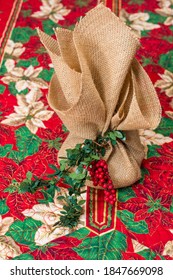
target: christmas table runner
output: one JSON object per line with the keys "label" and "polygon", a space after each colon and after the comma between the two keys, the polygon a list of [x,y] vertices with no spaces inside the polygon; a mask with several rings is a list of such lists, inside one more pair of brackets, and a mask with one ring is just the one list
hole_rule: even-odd
{"label": "christmas table runner", "polygon": [[57,154],[69,133],[63,123],[48,105],[47,98],[49,84],[54,71],[53,65],[45,49],[39,40],[36,28],[39,28],[51,36],[55,37],[54,30],[57,26],[73,30],[77,21],[96,5],[98,1],[66,0],[41,0],[25,0],[23,1],[9,1],[1,6],[1,48],[2,64],[0,70],[0,207],[0,259],[71,260],[106,260],[125,259],[150,260],[173,259],[173,100],[173,58],[172,43],[173,34],[172,1],[155,0],[151,1],[139,0],[105,1],[106,5],[119,15],[120,19],[130,26],[134,33],[140,37],[141,47],[137,53],[136,58],[146,70],[156,89],[162,108],[162,119],[157,129],[153,130],[140,130],[140,139],[145,148],[146,155],[142,165],[142,178],[131,186],[116,190],[116,202],[112,205],[104,201],[104,190],[87,187],[87,192],[82,195],[86,203],[82,205],[84,211],[76,228],[72,230],[66,227],[56,226],[63,205],[57,200],[58,188],[67,187],[61,182],[56,186],[51,176],[57,169]]}

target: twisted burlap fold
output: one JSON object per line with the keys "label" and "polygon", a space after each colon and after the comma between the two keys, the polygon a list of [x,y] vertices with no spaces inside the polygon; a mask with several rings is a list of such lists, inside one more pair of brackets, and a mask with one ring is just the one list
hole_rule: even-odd
{"label": "twisted burlap fold", "polygon": [[108,149],[105,157],[108,163],[109,172],[115,186],[115,188],[128,186],[136,181],[141,177],[140,166],[144,156],[144,150],[139,138],[138,129],[154,129],[159,123],[161,116],[161,111],[160,104],[153,86],[148,76],[142,67],[134,57],[136,52],[140,45],[139,41],[130,29],[114,14],[102,4],[99,5],[87,13],[75,27],[74,31],[57,28],[55,32],[58,40],[55,40],[39,30],[38,31],[41,40],[50,55],[55,71],[50,84],[48,99],[49,104],[53,108],[70,132],[67,138],[60,149],[58,156],[61,157],[66,155],[66,149],[70,148],[74,148],[77,143],[82,143],[86,138],[91,139],[95,139],[99,133],[104,134],[108,129],[125,131],[126,137],[125,141],[118,140],[117,145]]}

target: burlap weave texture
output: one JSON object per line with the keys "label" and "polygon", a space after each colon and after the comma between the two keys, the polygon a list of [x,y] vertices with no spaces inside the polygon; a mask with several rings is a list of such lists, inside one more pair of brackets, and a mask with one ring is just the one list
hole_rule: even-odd
{"label": "burlap weave texture", "polygon": [[74,148],[77,143],[82,143],[86,138],[95,140],[99,132],[103,134],[109,129],[115,129],[124,131],[127,139],[124,141],[118,140],[117,145],[108,149],[105,158],[108,163],[109,172],[114,184],[115,188],[129,186],[141,177],[140,165],[144,157],[144,149],[140,141],[138,131],[140,129],[153,129],[157,127],[160,121],[161,115],[161,107],[154,88],[147,74],[138,61],[134,58],[140,43],[128,26],[125,25],[118,17],[102,4],[100,4],[87,13],[76,25],[74,31],[59,28],[54,31],[58,40],[55,40],[39,30],[38,31],[41,40],[50,55],[55,71],[50,84],[48,96],[48,101],[52,109],[56,112],[70,132],[67,138],[64,142],[58,154],[58,157],[66,156],[66,149],[70,148]]}

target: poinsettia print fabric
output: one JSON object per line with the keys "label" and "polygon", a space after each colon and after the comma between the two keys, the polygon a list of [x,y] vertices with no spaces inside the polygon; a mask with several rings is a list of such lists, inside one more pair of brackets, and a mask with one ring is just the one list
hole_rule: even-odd
{"label": "poinsettia print fabric", "polygon": [[[72,230],[57,225],[63,205],[57,198],[60,189],[65,192],[66,185],[61,182],[55,185],[50,175],[54,173],[54,169],[57,165],[57,154],[68,133],[62,122],[49,106],[47,102],[47,94],[50,80],[54,70],[46,51],[39,40],[36,29],[38,27],[49,35],[54,36],[54,28],[59,27],[73,29],[76,22],[98,3],[93,0],[24,0],[15,27],[6,45],[4,58],[0,70],[0,260],[18,259],[25,260],[103,260],[126,260],[130,259],[141,260],[173,260],[173,46],[173,0],[123,0],[119,16],[137,35],[141,41],[141,46],[136,56],[147,72],[155,87],[162,106],[162,119],[159,126],[156,130],[140,130],[140,138],[145,150],[145,158],[142,164],[142,178],[132,186],[116,190],[117,199],[114,205],[109,205],[105,202],[103,191],[88,188],[81,198],[86,201],[83,207],[83,214],[77,227]],[[50,182],[49,186],[43,184],[46,180]]]}

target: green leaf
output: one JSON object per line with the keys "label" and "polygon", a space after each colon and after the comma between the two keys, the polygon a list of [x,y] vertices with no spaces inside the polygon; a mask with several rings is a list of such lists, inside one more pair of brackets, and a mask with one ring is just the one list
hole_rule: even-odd
{"label": "green leaf", "polygon": [[3,76],[7,71],[5,64],[5,60],[4,59],[0,68],[0,76]]}
{"label": "green leaf", "polygon": [[170,36],[162,36],[162,40],[169,41],[167,42],[173,43],[173,36],[172,35]]}
{"label": "green leaf", "polygon": [[131,5],[136,4],[140,5],[144,3],[145,0],[130,0],[129,3]]}
{"label": "green leaf", "polygon": [[122,233],[118,231],[112,231],[108,233],[103,235],[102,235],[90,238],[90,237],[84,239],[82,243],[77,247],[72,249],[75,251],[83,258],[89,260],[121,260],[122,258],[122,252],[126,251],[127,245],[126,236]]}
{"label": "green leaf", "polygon": [[147,260],[154,260],[154,258],[155,258],[157,254],[149,249],[145,249],[137,253],[146,259]]}
{"label": "green leaf", "polygon": [[120,211],[117,211],[117,216],[125,225],[127,229],[133,232],[140,234],[145,234],[149,233],[148,226],[146,222],[142,220],[143,221],[135,222],[134,219],[134,214],[126,210],[121,210],[123,211],[118,210]]}
{"label": "green leaf", "polygon": [[159,157],[160,155],[157,151],[157,149],[161,146],[155,145],[148,145],[148,149],[147,158],[149,158],[154,156]]}
{"label": "green leaf", "polygon": [[173,199],[172,197],[172,202],[170,208],[170,212],[173,213]]}
{"label": "green leaf", "polygon": [[9,210],[9,208],[6,204],[6,200],[5,199],[1,199],[0,202],[0,214],[2,215],[6,214]]}
{"label": "green leaf", "polygon": [[51,186],[45,190],[41,190],[42,194],[43,192],[44,198],[45,199],[39,200],[37,201],[43,204],[47,204],[49,202],[54,202],[55,191],[59,189],[60,188],[58,188],[53,185]]}
{"label": "green leaf", "polygon": [[109,135],[111,136],[109,137],[113,140],[116,140],[116,136],[114,132],[111,131]]}
{"label": "green leaf", "polygon": [[[97,160],[99,160],[101,158],[97,155],[95,155],[91,154],[91,158]],[[90,157],[89,159],[88,157],[90,163],[91,160]],[[84,158],[84,160],[85,160],[85,159]]]}
{"label": "green leaf", "polygon": [[49,164],[49,167],[54,170],[57,171],[59,171],[59,168],[52,164]]}
{"label": "green leaf", "polygon": [[12,260],[34,260],[34,257],[32,255],[28,254],[22,254],[18,256],[13,258]]}
{"label": "green leaf", "polygon": [[62,144],[61,141],[63,140],[59,137],[55,138],[57,139],[47,140],[43,140],[48,143],[49,150],[50,149],[54,148],[59,151],[60,148]]}
{"label": "green leaf", "polygon": [[165,136],[170,136],[170,135],[173,131],[173,121],[172,119],[163,117],[161,120],[161,121],[159,125],[155,131],[157,133],[159,133]]}
{"label": "green leaf", "polygon": [[43,28],[44,32],[50,35],[54,35],[54,29],[58,27],[62,27],[53,21],[49,19],[46,20],[44,20],[43,23]]}
{"label": "green leaf", "polygon": [[58,198],[57,196],[58,200],[64,200],[65,198],[65,196],[58,196]]}
{"label": "green leaf", "polygon": [[131,198],[135,197],[136,196],[135,193],[132,188],[127,187],[127,188],[118,189],[118,201],[123,202],[125,202]]}
{"label": "green leaf", "polygon": [[17,84],[14,82],[10,82],[8,86],[8,88],[11,94],[16,96],[16,94],[26,94],[30,91],[27,89],[23,90],[19,92],[17,90],[15,86]]}
{"label": "green leaf", "polygon": [[75,173],[71,173],[69,176],[70,178],[78,180],[81,180],[85,178],[86,174],[81,173],[83,174],[79,173],[80,174]]}
{"label": "green leaf", "polygon": [[13,145],[9,144],[8,144],[4,146],[1,146],[0,144],[0,157],[6,157],[8,153],[12,150]]}
{"label": "green leaf", "polygon": [[79,240],[83,239],[88,235],[89,235],[90,232],[89,229],[88,229],[84,227],[82,228],[80,228],[80,229],[69,234],[68,236],[73,237]]}
{"label": "green leaf", "polygon": [[64,124],[63,123],[62,128],[63,132],[67,133],[68,132],[69,132],[67,128],[66,128]]}
{"label": "green leaf", "polygon": [[[150,57],[146,57],[142,56],[142,66],[145,67],[145,66],[153,64],[153,59]],[[143,36],[141,37],[145,37],[144,36],[142,33]],[[144,31],[143,30],[143,32],[144,32]],[[146,35],[146,34],[145,33],[145,35]]]}
{"label": "green leaf", "polygon": [[32,57],[32,58],[25,60],[19,60],[19,61],[16,66],[19,67],[25,67],[26,68],[30,66],[30,65],[34,66],[38,66],[39,64],[38,59],[37,61],[37,57]]}
{"label": "green leaf", "polygon": [[0,94],[3,94],[5,90],[6,87],[4,85],[0,85]]}
{"label": "green leaf", "polygon": [[14,28],[12,33],[11,40],[15,41],[13,42],[18,42],[25,43],[29,42],[31,36],[33,36],[37,35],[37,33],[36,29],[32,29],[29,27],[18,27]]}
{"label": "green leaf", "polygon": [[65,211],[60,211],[61,214],[66,215],[68,213]]}
{"label": "green leaf", "polygon": [[29,17],[31,16],[32,12],[32,10],[30,9],[26,10],[21,10],[22,15],[24,18]]}
{"label": "green leaf", "polygon": [[35,240],[34,242],[35,234],[38,229],[42,224],[40,221],[33,220],[32,218],[28,218],[23,221],[15,220],[13,224],[10,227],[7,233],[6,234],[7,236],[11,236],[14,240],[20,244],[24,244],[29,246],[31,245],[35,245]]}
{"label": "green leaf", "polygon": [[21,161],[28,156],[32,155],[37,152],[42,141],[39,137],[33,134],[25,127],[21,127],[15,131],[17,142],[16,144],[18,148],[18,151],[14,151],[10,152],[9,157],[9,158],[13,158],[15,161],[19,162]]}
{"label": "green leaf", "polygon": [[166,19],[166,17],[159,15],[159,14],[148,11],[147,12],[149,15],[150,16],[148,22],[150,22],[156,24],[160,23],[164,23],[164,22]]}
{"label": "green leaf", "polygon": [[44,46],[42,46],[35,51],[37,54],[42,54],[47,53],[47,52]]}
{"label": "green leaf", "polygon": [[76,0],[75,3],[75,5],[81,7],[79,8],[86,7],[87,7],[89,3],[89,0]]}
{"label": "green leaf", "polygon": [[115,131],[114,133],[117,138],[125,140],[125,136],[122,132],[118,131]]}
{"label": "green leaf", "polygon": [[61,160],[60,161],[60,170],[63,171],[66,169],[67,164],[67,160],[65,159],[66,160],[63,159]]}
{"label": "green leaf", "polygon": [[82,207],[78,205],[75,207],[78,211],[81,211],[82,209]]}
{"label": "green leaf", "polygon": [[78,206],[79,204],[80,206],[84,204],[85,204],[86,201],[85,200],[81,200],[78,202]]}
{"label": "green leaf", "polygon": [[32,172],[28,171],[26,174],[26,178],[29,180],[31,180],[33,175]]}
{"label": "green leaf", "polygon": [[38,77],[43,79],[44,81],[48,81],[49,82],[50,81],[52,76],[54,72],[54,70],[52,67],[50,70],[46,69],[43,69],[39,75]]}
{"label": "green leaf", "polygon": [[160,57],[158,64],[163,67],[163,68],[168,70],[169,71],[173,72],[173,50],[170,51],[165,54],[161,54]]}

